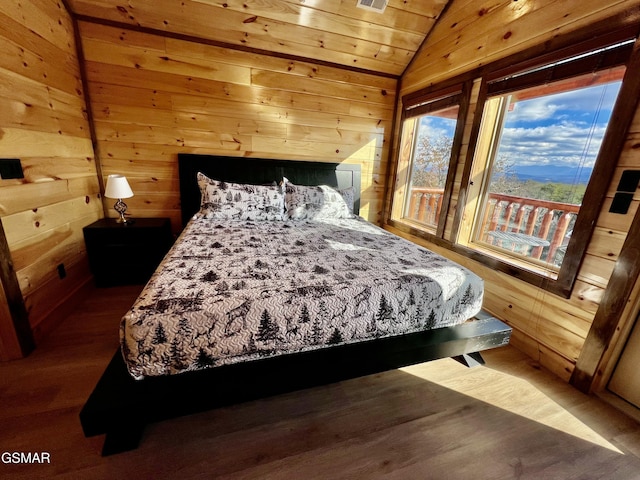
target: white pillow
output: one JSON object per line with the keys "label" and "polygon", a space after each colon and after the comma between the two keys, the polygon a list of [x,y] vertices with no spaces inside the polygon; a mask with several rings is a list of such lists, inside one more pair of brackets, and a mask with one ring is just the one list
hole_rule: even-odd
{"label": "white pillow", "polygon": [[293,220],[310,219],[353,218],[353,201],[351,201],[351,211],[342,194],[334,188],[326,185],[314,186],[305,186],[295,185],[285,180],[284,182],[286,217]]}
{"label": "white pillow", "polygon": [[339,190],[339,192],[342,196],[344,200],[347,205],[350,214],[354,214],[355,194],[355,189],[354,186]]}

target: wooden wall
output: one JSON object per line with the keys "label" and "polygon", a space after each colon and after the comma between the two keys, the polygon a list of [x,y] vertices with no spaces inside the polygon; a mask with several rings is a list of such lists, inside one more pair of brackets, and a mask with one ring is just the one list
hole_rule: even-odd
{"label": "wooden wall", "polygon": [[[24,179],[0,179],[0,217],[11,256],[0,260],[17,278],[25,302],[36,341],[56,324],[58,308],[91,279],[87,264],[82,228],[103,215],[92,145],[87,120],[72,21],[64,6],[58,0],[2,0],[0,8],[0,158],[20,158],[24,172]],[[0,315],[0,338],[5,338],[4,347],[0,347],[0,359],[20,357],[20,353],[12,344],[12,325],[6,315]],[[58,267],[62,263],[66,272],[64,280],[58,274]]]}
{"label": "wooden wall", "polygon": [[[181,152],[357,163],[362,165],[363,179],[362,214],[372,221],[380,220],[390,137],[396,99],[396,79],[233,50],[177,38],[86,22],[79,22],[91,103],[97,135],[97,152],[104,177],[113,173],[127,175],[135,195],[126,201],[133,216],[169,216],[175,230],[180,224],[177,172],[177,153]],[[110,216],[115,216],[110,200],[106,200]]]}
{"label": "wooden wall", "polygon": [[[420,243],[469,267],[484,278],[486,287],[485,308],[514,327],[512,343],[566,380],[570,378],[601,300],[640,199],[637,194],[629,215],[618,215],[607,212],[622,169],[640,169],[640,157],[637,153],[637,139],[640,134],[640,110],[627,136],[624,152],[616,162],[616,173],[599,217],[573,292],[569,299],[564,299],[417,238]],[[617,14],[626,14],[634,6],[637,14],[638,1],[610,1],[605,3],[600,0],[529,2],[514,2],[510,0],[476,2],[457,0],[452,3],[403,77],[401,83],[401,94],[407,94],[535,46],[554,40],[559,35],[566,34]],[[471,123],[467,120],[465,137],[467,144]],[[459,162],[464,162],[467,148],[465,143]],[[475,99],[472,100],[471,116],[475,110]]]}

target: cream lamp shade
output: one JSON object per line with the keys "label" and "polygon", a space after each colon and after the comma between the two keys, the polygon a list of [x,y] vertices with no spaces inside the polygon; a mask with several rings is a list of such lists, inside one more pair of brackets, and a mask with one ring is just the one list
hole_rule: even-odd
{"label": "cream lamp shade", "polygon": [[125,217],[127,206],[122,200],[122,198],[130,198],[134,195],[125,176],[116,174],[108,175],[104,195],[108,198],[113,198],[118,199],[113,208],[118,212],[119,216],[117,222],[125,224],[131,223],[131,220],[127,220]]}
{"label": "cream lamp shade", "polygon": [[127,198],[133,197],[134,195],[128,182],[125,176],[121,175],[114,174],[108,176],[106,185],[105,190],[105,197],[110,198],[118,199]]}

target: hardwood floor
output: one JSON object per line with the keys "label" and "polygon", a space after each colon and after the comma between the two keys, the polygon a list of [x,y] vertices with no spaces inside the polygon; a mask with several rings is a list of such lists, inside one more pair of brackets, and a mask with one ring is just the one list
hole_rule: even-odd
{"label": "hardwood floor", "polygon": [[[509,346],[485,353],[486,366],[468,369],[451,358],[151,425],[137,450],[106,458],[101,457],[102,438],[84,438],[78,418],[79,411],[118,344],[117,321],[138,294],[137,286],[96,290],[28,359],[0,364],[0,445],[2,452],[48,452],[51,464],[0,464],[0,478],[100,478],[348,479],[640,479],[640,426],[596,398],[586,396],[536,366],[534,362]],[[131,405],[131,409],[144,409],[145,405]]]}

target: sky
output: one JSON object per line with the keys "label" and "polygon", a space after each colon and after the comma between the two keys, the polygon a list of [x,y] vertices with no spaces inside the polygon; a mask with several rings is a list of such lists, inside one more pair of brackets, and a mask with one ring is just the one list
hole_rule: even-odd
{"label": "sky", "polygon": [[[576,177],[586,181],[595,162],[621,84],[620,80],[609,83],[517,102],[509,110],[506,117],[498,155],[507,157],[516,168],[539,166],[541,170],[554,166],[571,167],[576,169]],[[443,135],[453,137],[456,122],[450,119],[427,115],[421,118],[420,130],[436,137]]]}
{"label": "sky", "polygon": [[452,138],[455,132],[456,123],[454,120],[447,118],[443,118],[435,116],[431,116],[427,115],[422,117],[420,120],[420,131],[419,135],[423,133],[420,132],[426,132],[435,138],[445,135]]}
{"label": "sky", "polygon": [[515,163],[525,165],[551,165],[593,167],[606,129],[621,82],[613,82],[578,90],[517,102],[512,110],[507,113],[501,144],[498,155],[507,155]]}

